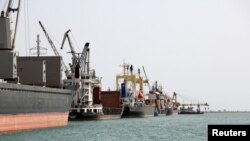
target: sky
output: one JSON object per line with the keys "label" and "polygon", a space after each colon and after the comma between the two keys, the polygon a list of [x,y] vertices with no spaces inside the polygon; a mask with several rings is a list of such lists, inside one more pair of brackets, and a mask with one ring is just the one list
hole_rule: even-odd
{"label": "sky", "polygon": [[[71,60],[68,43],[64,45],[64,50],[60,50],[60,46],[64,32],[70,28],[72,32],[73,42],[77,52],[81,52],[85,43],[90,42],[90,54],[91,68],[96,70],[96,74],[102,78],[102,89],[115,88],[115,78],[117,74],[122,72],[121,63],[125,62],[133,65],[136,69],[144,66],[149,80],[151,84],[156,80],[170,96],[174,91],[181,96],[184,96],[196,101],[207,102],[210,106],[210,110],[250,110],[250,54],[250,1],[246,0],[104,0],[28,0],[22,0],[21,10],[17,36],[16,48],[20,56],[29,55],[29,48],[36,47],[36,35],[40,33],[41,41],[41,46],[48,48],[47,55],[54,55],[38,23],[41,20],[67,65]],[[0,8],[3,8],[6,0],[0,0]]]}

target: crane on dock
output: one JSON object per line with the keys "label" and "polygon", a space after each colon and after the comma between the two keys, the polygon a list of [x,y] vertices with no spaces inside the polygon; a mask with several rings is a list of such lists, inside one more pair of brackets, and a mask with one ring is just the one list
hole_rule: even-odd
{"label": "crane on dock", "polygon": [[[205,111],[207,106],[209,110],[209,104],[207,103],[201,103],[197,102],[199,103],[182,103],[181,106],[179,114],[180,113],[185,113],[183,114],[189,113],[187,114],[194,113],[199,113],[203,114],[205,112],[201,112],[200,108],[201,106],[205,106]],[[197,107],[197,111],[195,112],[193,111],[193,107],[196,106]]]}
{"label": "crane on dock", "polygon": [[184,108],[185,106],[190,107],[197,106],[197,110],[200,110],[200,106],[204,106],[208,107],[210,105],[207,103],[192,103],[186,104],[188,103],[184,103],[180,105]]}
{"label": "crane on dock", "polygon": [[178,96],[182,98],[184,101],[184,99],[192,102],[186,103],[182,102],[184,103],[180,104],[180,106],[185,107],[185,106],[189,107],[198,106],[196,107],[204,106],[208,106],[210,105],[206,102],[199,102],[198,100],[194,100],[188,97],[178,94]]}
{"label": "crane on dock", "polygon": [[180,105],[183,106],[209,106],[209,104],[207,103],[194,103],[186,104],[188,103],[184,103]]}
{"label": "crane on dock", "polygon": [[[48,41],[53,51],[56,56],[61,56],[57,50],[53,42],[50,37],[45,28],[41,22],[40,20],[39,23]],[[61,63],[62,61],[62,68],[64,71],[67,78],[70,78],[71,76],[70,72],[64,61],[62,59]]]}

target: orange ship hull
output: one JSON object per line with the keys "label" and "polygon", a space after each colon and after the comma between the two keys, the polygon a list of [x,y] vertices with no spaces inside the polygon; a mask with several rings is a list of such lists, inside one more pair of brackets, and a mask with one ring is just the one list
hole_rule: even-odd
{"label": "orange ship hull", "polygon": [[0,134],[12,132],[28,130],[39,129],[55,127],[66,126],[68,122],[68,112],[59,112],[57,113],[42,113],[22,114],[12,114],[0,115]]}

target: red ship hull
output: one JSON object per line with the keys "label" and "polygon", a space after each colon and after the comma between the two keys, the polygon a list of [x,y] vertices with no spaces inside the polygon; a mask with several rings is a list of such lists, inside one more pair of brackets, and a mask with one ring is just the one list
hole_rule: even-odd
{"label": "red ship hull", "polygon": [[42,113],[22,114],[12,114],[0,115],[0,134],[26,130],[40,129],[53,127],[66,126],[68,122],[68,112],[60,112],[56,113]]}

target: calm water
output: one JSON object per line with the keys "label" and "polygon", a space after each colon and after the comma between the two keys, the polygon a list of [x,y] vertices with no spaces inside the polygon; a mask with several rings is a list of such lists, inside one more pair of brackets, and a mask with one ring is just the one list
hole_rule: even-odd
{"label": "calm water", "polygon": [[184,115],[166,116],[147,118],[140,118],[122,119],[114,120],[92,121],[87,121],[69,122],[68,126],[64,127],[49,129],[15,133],[4,135],[0,135],[0,141],[67,141],[139,141],[137,140],[146,141],[152,141],[150,140],[159,141],[161,140],[166,141],[207,141],[207,124],[250,124],[250,113],[207,113],[203,115]]}

